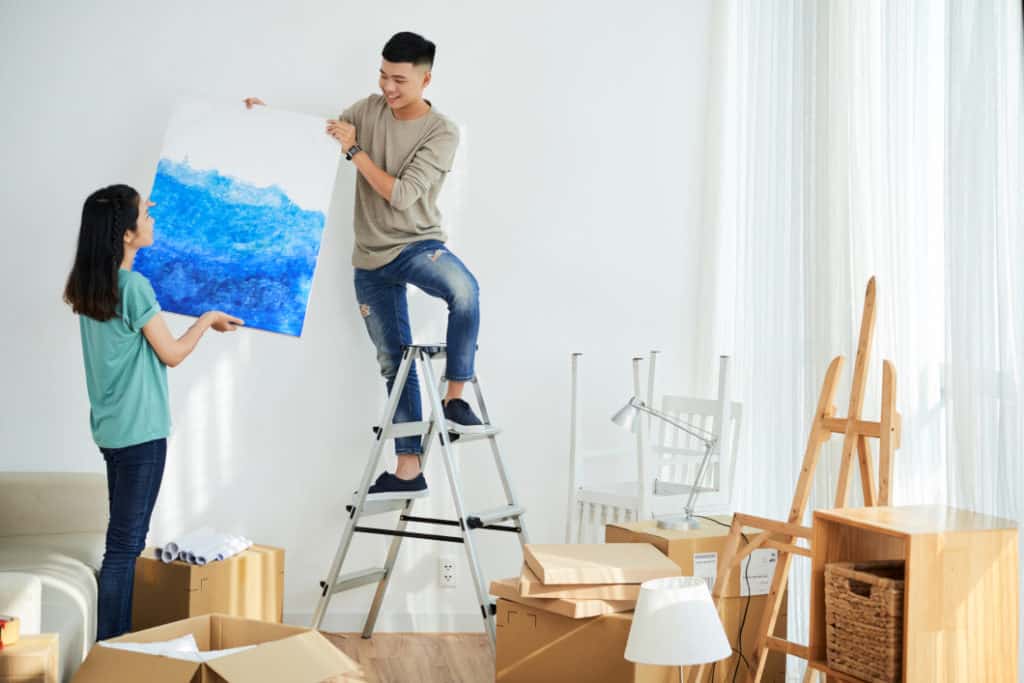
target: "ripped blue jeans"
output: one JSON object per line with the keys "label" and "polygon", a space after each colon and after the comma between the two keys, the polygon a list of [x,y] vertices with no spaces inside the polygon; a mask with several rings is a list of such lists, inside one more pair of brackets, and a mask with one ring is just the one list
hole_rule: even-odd
{"label": "ripped blue jeans", "polygon": [[[475,278],[462,262],[438,240],[426,240],[408,245],[394,260],[375,270],[355,269],[354,278],[356,298],[369,335],[376,348],[379,365],[390,394],[402,357],[402,346],[413,343],[406,294],[406,284],[412,284],[429,295],[446,301],[449,313],[447,327],[447,364],[444,377],[450,381],[469,381],[475,377],[474,364],[479,325],[479,287]],[[394,422],[413,422],[422,420],[422,407],[416,369],[413,365],[396,409]],[[398,454],[422,454],[421,438],[417,436],[396,438],[395,449]]]}

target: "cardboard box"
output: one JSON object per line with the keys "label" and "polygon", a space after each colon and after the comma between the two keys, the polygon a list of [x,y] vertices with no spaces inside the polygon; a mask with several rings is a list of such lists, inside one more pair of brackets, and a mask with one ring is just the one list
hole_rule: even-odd
{"label": "cardboard box", "polygon": [[155,558],[153,549],[147,549],[136,562],[132,611],[132,629],[136,631],[196,616],[217,613],[276,623],[282,622],[284,583],[284,549],[255,545],[249,549],[228,559],[199,566],[179,561],[165,563]]}
{"label": "cardboard box", "polygon": [[4,647],[15,644],[19,640],[21,624],[20,619],[16,616],[0,615],[0,647]]}
{"label": "cardboard box", "polygon": [[74,683],[250,683],[320,683],[325,680],[363,681],[358,665],[317,632],[304,628],[217,615],[204,615],[122,636],[108,642],[144,643],[165,641],[193,634],[201,651],[219,650],[248,645],[258,645],[252,649],[205,662],[189,661],[115,649],[98,644],[94,646],[73,679]]}
{"label": "cardboard box", "polygon": [[[754,653],[761,619],[767,602],[767,596],[752,596],[748,613],[744,625],[741,651],[749,662]],[[721,598],[719,605],[719,615],[731,646],[735,649],[740,625],[748,598],[744,597]],[[746,680],[747,669],[735,653],[728,659],[716,663],[712,683],[731,683],[735,666],[739,660],[739,670],[736,680]],[[783,653],[770,651],[761,683],[785,683],[786,658]],[[775,633],[785,638],[787,625],[787,604],[785,596],[776,623]],[[690,667],[685,672],[690,676]]]}
{"label": "cardboard box", "polygon": [[591,600],[579,600],[560,598],[524,598],[519,595],[518,586],[519,578],[511,578],[493,581],[490,586],[490,595],[511,600],[527,606],[555,613],[575,619],[579,619],[619,612],[632,611],[635,607],[636,600],[625,600],[619,601],[595,599]]}
{"label": "cardboard box", "polygon": [[562,598],[578,600],[628,600],[635,604],[638,599],[640,590],[640,584],[607,584],[585,585],[545,585],[528,566],[524,565],[519,580],[519,593],[520,597],[545,598]]}
{"label": "cardboard box", "polygon": [[[711,589],[717,576],[718,560],[729,532],[732,516],[714,516],[725,526],[700,518],[700,528],[695,530],[681,530],[659,529],[653,520],[624,524],[608,524],[605,529],[606,543],[650,543],[680,567],[683,576],[698,576],[706,579]],[[767,594],[777,560],[777,550],[759,549],[742,566],[735,568],[722,592],[722,597],[745,596],[748,592],[755,596]],[[758,533],[758,529],[748,528],[743,529],[748,537]],[[749,589],[745,574],[749,566]]]}
{"label": "cardboard box", "polygon": [[568,544],[546,545],[528,544],[524,546],[524,561],[544,584],[566,584],[570,585],[589,584],[639,583],[647,580],[680,575],[680,568],[648,543],[644,541],[624,544]]}
{"label": "cardboard box", "polygon": [[43,634],[39,635],[22,635],[16,644],[5,646],[0,652],[0,683],[56,683],[60,681],[58,660],[59,652],[59,638],[57,634]]}
{"label": "cardboard box", "polygon": [[590,683],[679,683],[679,668],[638,665],[623,659],[633,612],[616,613],[583,620],[577,620],[503,599],[498,599],[496,616],[497,636],[495,681],[502,683],[564,683],[568,681],[586,681]]}

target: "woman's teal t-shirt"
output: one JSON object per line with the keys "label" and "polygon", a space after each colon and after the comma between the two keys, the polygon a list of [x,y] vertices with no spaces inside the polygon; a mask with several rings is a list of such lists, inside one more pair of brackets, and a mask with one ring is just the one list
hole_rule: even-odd
{"label": "woman's teal t-shirt", "polygon": [[145,276],[135,272],[121,269],[118,273],[120,301],[115,318],[102,322],[83,315],[79,316],[86,379],[91,408],[90,420],[94,441],[102,448],[120,448],[168,437],[170,430],[170,417],[166,368],[142,333],[142,328],[160,309],[154,290]]}

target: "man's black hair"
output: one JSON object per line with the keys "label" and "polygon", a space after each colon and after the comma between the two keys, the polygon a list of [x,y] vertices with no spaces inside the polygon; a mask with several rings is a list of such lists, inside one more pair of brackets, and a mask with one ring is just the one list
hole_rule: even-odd
{"label": "man's black hair", "polygon": [[415,33],[409,32],[399,32],[390,38],[383,48],[382,57],[389,62],[396,63],[403,63],[410,62],[417,66],[426,65],[429,70],[433,65],[436,47],[434,43]]}

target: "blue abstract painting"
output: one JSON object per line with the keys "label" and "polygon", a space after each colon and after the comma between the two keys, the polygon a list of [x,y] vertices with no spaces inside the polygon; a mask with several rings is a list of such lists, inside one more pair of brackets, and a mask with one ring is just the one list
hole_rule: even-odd
{"label": "blue abstract painting", "polygon": [[[279,112],[272,115],[194,104],[186,106],[186,115],[173,118],[149,199],[157,204],[150,211],[155,221],[153,246],[139,251],[134,267],[151,281],[163,310],[197,316],[208,310],[221,310],[244,320],[246,326],[300,337],[304,325],[338,157],[337,148],[323,143],[323,120]],[[315,150],[307,161],[317,177],[312,195],[302,183],[311,176],[311,170],[293,157],[302,150]],[[249,147],[263,144],[263,154],[254,155]],[[303,136],[317,136],[315,142],[295,138]],[[300,205],[295,194],[301,196],[309,207]],[[287,156],[274,163],[275,152]]]}

